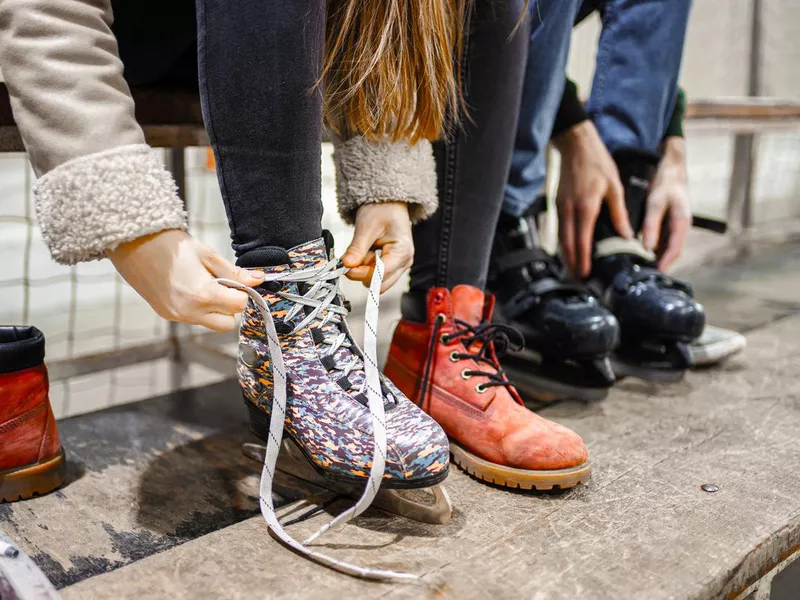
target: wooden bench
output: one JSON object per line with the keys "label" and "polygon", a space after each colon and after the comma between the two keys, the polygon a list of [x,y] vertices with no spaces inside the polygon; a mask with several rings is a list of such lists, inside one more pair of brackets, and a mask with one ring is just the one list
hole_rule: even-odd
{"label": "wooden bench", "polygon": [[[424,525],[373,510],[320,540],[320,550],[356,564],[405,570],[423,575],[422,585],[373,584],[331,572],[292,553],[270,537],[258,509],[257,486],[260,465],[242,455],[241,443],[250,440],[237,382],[231,381],[67,419],[59,423],[70,466],[70,483],[58,493],[18,504],[0,505],[0,529],[13,538],[59,588],[63,600],[241,598],[384,598],[483,600],[487,598],[766,600],[797,600],[800,587],[800,443],[800,380],[796,377],[800,343],[800,245],[764,246],[757,254],[722,267],[707,266],[691,274],[697,293],[718,325],[748,332],[748,350],[722,368],[690,373],[685,381],[671,385],[651,385],[631,380],[617,385],[604,402],[591,405],[564,403],[542,413],[578,431],[589,445],[595,473],[589,483],[569,492],[535,494],[498,489],[472,480],[454,467],[446,483],[457,512],[447,525]],[[278,505],[318,491],[302,481],[283,474],[276,485]],[[301,539],[319,526],[321,517],[289,527]]]}

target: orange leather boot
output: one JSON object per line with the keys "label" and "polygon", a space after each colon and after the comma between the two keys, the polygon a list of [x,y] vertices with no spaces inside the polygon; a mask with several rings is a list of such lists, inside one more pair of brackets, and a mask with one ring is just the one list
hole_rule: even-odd
{"label": "orange leather boot", "polygon": [[45,337],[36,327],[0,327],[0,502],[10,502],[48,493],[61,486],[65,480],[65,460],[48,395],[49,389],[47,371],[44,363]]}
{"label": "orange leather boot", "polygon": [[455,464],[474,477],[506,487],[543,490],[573,487],[588,479],[591,472],[586,445],[578,435],[562,425],[549,421],[525,408],[517,392],[500,369],[495,352],[495,344],[506,345],[519,334],[509,327],[490,323],[495,298],[472,286],[460,285],[450,290],[435,287],[427,295],[427,322],[401,320],[394,334],[385,373],[407,396],[418,404],[438,422],[450,438],[452,459]]}

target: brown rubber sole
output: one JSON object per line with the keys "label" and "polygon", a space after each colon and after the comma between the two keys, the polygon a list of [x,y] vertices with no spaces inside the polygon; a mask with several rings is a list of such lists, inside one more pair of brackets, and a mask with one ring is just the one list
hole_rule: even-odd
{"label": "brown rubber sole", "polygon": [[576,467],[557,470],[527,470],[510,467],[487,461],[478,457],[451,441],[451,453],[452,461],[462,470],[474,478],[490,483],[514,489],[519,489],[543,491],[557,489],[569,489],[587,481],[591,474],[591,465],[588,461]]}
{"label": "brown rubber sole", "polygon": [[0,503],[11,502],[28,499],[38,495],[44,495],[62,486],[66,479],[66,464],[63,447],[56,456],[46,461],[7,471],[0,472]]}

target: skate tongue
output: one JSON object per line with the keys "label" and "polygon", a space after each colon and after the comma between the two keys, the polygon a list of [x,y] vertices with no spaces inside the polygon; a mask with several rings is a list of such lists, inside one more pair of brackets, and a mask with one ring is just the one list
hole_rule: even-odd
{"label": "skate tongue", "polygon": [[453,288],[451,292],[451,300],[453,313],[453,317],[474,326],[478,325],[484,320],[485,314],[485,295],[483,291],[475,287],[467,285],[458,285]]}
{"label": "skate tongue", "polygon": [[320,237],[295,247],[287,251],[289,256],[292,268],[296,270],[300,269],[320,267],[324,265],[328,260],[328,252],[324,238]]}

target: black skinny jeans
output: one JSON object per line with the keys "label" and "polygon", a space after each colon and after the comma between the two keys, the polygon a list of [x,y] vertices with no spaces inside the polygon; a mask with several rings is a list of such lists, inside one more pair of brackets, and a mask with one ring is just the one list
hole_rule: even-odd
{"label": "black skinny jeans", "polygon": [[249,267],[246,252],[266,246],[292,247],[321,236],[321,157],[322,95],[316,83],[320,74],[324,40],[325,0],[268,0],[231,2],[224,0],[170,0],[168,10],[162,0],[113,0],[114,26],[127,81],[131,84],[199,88],[204,120],[216,156],[218,178],[230,226],[233,247],[239,263]]}
{"label": "black skinny jeans", "polygon": [[404,314],[408,319],[418,316],[427,290],[433,287],[453,287],[462,283],[483,289],[486,282],[494,234],[503,201],[504,187],[508,176],[516,131],[528,45],[529,27],[528,19],[515,31],[524,10],[525,0],[477,0],[469,25],[469,34],[464,50],[462,72],[469,115],[462,118],[459,126],[447,140],[434,145],[438,182],[439,209],[432,218],[414,227],[415,260],[411,270],[411,293],[404,307],[416,306],[413,314]]}

